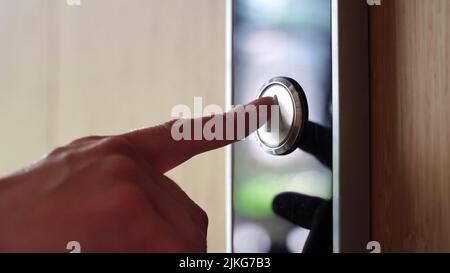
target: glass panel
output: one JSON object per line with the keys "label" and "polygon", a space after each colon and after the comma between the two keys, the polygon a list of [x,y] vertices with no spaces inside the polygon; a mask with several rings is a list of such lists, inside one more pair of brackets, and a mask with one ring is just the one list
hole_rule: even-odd
{"label": "glass panel", "polygon": [[[273,77],[286,76],[297,80],[303,88],[308,99],[310,120],[327,128],[332,125],[331,100],[331,4],[329,0],[234,0],[234,19],[233,56],[234,104],[243,104],[256,98],[262,85]],[[233,247],[235,252],[301,252],[309,231],[291,224],[275,215],[272,210],[272,199],[281,192],[297,192],[330,200],[332,193],[332,171],[313,156],[299,149],[287,156],[277,157],[264,153],[252,139],[234,145],[234,172],[233,183],[234,210]]]}

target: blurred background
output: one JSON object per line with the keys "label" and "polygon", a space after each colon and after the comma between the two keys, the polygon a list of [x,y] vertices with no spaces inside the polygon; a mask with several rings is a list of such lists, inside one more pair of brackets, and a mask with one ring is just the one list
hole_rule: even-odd
{"label": "blurred background", "polygon": [[[273,77],[282,76],[290,77],[299,82],[305,92],[309,107],[309,120],[331,129],[332,119],[331,100],[331,0],[236,0],[234,8],[233,67],[235,104],[243,104],[257,97],[263,84]],[[309,231],[291,224],[274,214],[272,210],[272,199],[281,192],[299,192],[307,195],[328,199],[332,198],[332,172],[314,157],[298,149],[289,155],[280,157],[266,154],[255,141],[249,139],[234,145],[234,171],[233,184],[235,212],[233,230],[233,251],[238,252],[301,252],[306,241]]]}
{"label": "blurred background", "polygon": [[[54,148],[86,135],[114,134],[145,126],[155,125],[170,119],[170,111],[174,105],[185,104],[193,107],[193,96],[202,96],[204,104],[225,105],[225,0],[81,0],[81,6],[68,6],[65,0],[0,0],[0,176],[6,175],[33,162]],[[208,242],[210,252],[225,251],[225,240],[224,151],[220,150],[199,156],[168,174],[209,214],[210,220]]]}
{"label": "blurred background", "polygon": [[[202,96],[205,104],[225,104],[225,0],[81,0],[81,7],[68,6],[65,0],[0,0],[0,177],[35,161],[53,148],[79,137],[92,134],[113,134],[144,126],[155,125],[170,118],[170,109],[177,104],[193,105],[193,96]],[[449,83],[450,49],[449,21],[450,0],[390,0],[370,9],[371,99],[371,129],[372,239],[380,241],[384,252],[423,252],[450,251],[449,183],[450,139]],[[224,151],[220,150],[197,157],[169,174],[210,215],[209,252],[225,251]],[[260,0],[265,3],[279,2]]]}

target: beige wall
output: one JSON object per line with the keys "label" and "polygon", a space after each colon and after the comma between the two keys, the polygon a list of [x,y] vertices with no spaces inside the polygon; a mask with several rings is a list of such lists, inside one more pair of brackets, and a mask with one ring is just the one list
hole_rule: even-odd
{"label": "beige wall", "polygon": [[[68,7],[63,0],[0,0],[0,122],[2,129],[0,140],[0,175],[4,175],[25,165],[40,157],[50,149],[79,137],[92,134],[113,134],[144,126],[154,125],[169,119],[171,107],[181,103],[193,106],[193,96],[202,96],[205,104],[215,103],[224,106],[225,12],[225,0],[82,0],[82,7]],[[209,251],[224,251],[225,244],[224,193],[224,150],[200,156],[171,172],[169,176],[178,182],[210,215],[209,241]]]}

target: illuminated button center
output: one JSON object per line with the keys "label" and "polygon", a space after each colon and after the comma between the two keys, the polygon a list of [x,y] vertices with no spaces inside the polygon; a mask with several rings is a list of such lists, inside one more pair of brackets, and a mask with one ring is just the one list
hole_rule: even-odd
{"label": "illuminated button center", "polygon": [[293,79],[285,77],[277,77],[272,79],[262,87],[259,97],[272,97],[278,107],[271,107],[271,116],[267,123],[256,131],[256,137],[261,148],[267,153],[274,155],[286,155],[296,150],[308,120],[308,106],[305,94],[301,86]]}
{"label": "illuminated button center", "polygon": [[260,141],[269,147],[274,148],[278,147],[288,138],[294,119],[294,115],[295,107],[293,103],[293,100],[288,89],[280,84],[273,84],[265,89],[261,94],[260,97],[273,97],[278,107],[272,107],[272,111],[271,118],[268,123],[261,127],[257,132]]}

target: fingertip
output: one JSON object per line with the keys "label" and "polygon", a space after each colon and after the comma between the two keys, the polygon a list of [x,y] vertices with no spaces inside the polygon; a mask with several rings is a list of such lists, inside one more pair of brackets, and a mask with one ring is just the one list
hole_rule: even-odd
{"label": "fingertip", "polygon": [[276,104],[274,98],[272,97],[261,97],[249,103],[249,104],[257,106],[261,106],[263,105],[267,106],[271,106]]}

